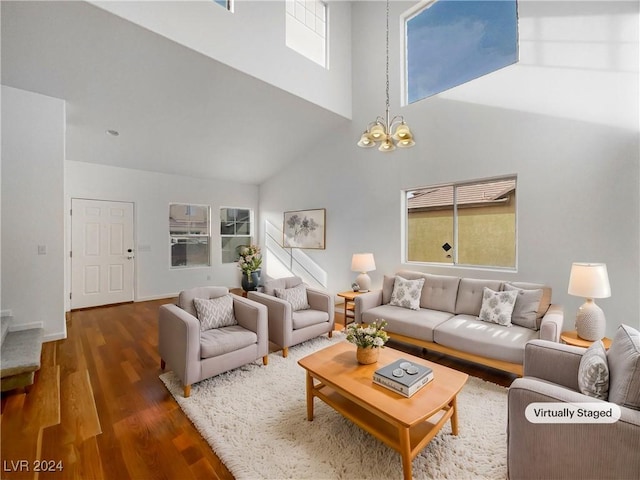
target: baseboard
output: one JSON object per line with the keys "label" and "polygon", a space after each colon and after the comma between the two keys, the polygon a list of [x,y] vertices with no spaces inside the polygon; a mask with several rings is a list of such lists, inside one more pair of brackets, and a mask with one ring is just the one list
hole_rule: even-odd
{"label": "baseboard", "polygon": [[156,300],[167,299],[167,300],[178,297],[179,296],[179,292],[177,293],[167,294],[139,297],[134,300],[134,302],[140,302]]}
{"label": "baseboard", "polygon": [[10,309],[6,309],[4,310],[0,310],[0,317],[12,317],[12,310]]}
{"label": "baseboard", "polygon": [[43,342],[48,342],[66,339],[67,337],[66,332],[57,332],[59,333],[54,333],[45,335],[43,338]]}
{"label": "baseboard", "polygon": [[14,332],[37,328],[41,328],[44,329],[44,325],[43,322],[31,322],[33,323],[21,324],[12,324],[9,328],[9,332]]}

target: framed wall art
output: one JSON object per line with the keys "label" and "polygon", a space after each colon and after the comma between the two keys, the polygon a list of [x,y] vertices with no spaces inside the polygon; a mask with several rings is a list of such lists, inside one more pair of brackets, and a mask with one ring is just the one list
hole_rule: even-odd
{"label": "framed wall art", "polygon": [[326,209],[316,209],[312,210],[304,210],[284,212],[283,235],[284,233],[283,246],[287,248],[320,249],[325,249],[326,232],[325,231]]}

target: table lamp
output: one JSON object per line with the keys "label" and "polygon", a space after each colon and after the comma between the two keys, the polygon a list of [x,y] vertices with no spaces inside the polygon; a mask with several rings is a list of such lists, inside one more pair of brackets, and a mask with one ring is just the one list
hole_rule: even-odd
{"label": "table lamp", "polygon": [[359,292],[369,292],[371,285],[371,280],[367,273],[368,271],[372,271],[376,269],[374,257],[372,253],[357,253],[352,256],[351,270],[355,272],[360,272],[356,279],[356,282],[360,288]]}
{"label": "table lamp", "polygon": [[611,293],[606,264],[598,263],[572,263],[568,291],[569,295],[584,297],[587,301],[578,309],[575,323],[578,336],[583,339],[593,341],[602,339],[605,335],[605,316],[603,310],[595,304],[593,299],[610,297]]}

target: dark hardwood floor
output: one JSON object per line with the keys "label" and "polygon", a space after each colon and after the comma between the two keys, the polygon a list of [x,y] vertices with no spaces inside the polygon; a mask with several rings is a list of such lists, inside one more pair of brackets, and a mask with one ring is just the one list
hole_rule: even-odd
{"label": "dark hardwood floor", "polygon": [[[157,346],[157,316],[159,306],[174,299],[168,299],[75,311],[67,315],[68,339],[43,344],[42,366],[28,395],[21,389],[3,393],[1,403],[1,479],[147,479],[233,479],[231,475],[183,413],[158,377],[161,372]],[[439,354],[425,353],[421,349],[391,341],[388,346],[444,364],[506,387],[514,380],[514,375],[460,361]],[[342,328],[343,316],[336,312],[337,330]]]}

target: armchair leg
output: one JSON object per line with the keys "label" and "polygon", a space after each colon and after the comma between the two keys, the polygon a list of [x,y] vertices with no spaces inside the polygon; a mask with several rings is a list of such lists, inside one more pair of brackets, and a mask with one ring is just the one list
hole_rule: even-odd
{"label": "armchair leg", "polygon": [[266,356],[263,356],[263,365],[268,365],[268,355],[264,355]]}
{"label": "armchair leg", "polygon": [[191,390],[191,385],[185,385],[184,388],[184,397],[187,398],[190,396]]}
{"label": "armchair leg", "polygon": [[161,358],[160,364],[161,370],[163,370],[164,371],[166,366],[166,362],[162,359]]}
{"label": "armchair leg", "polygon": [[330,338],[334,337],[333,336],[333,331],[329,331],[328,336]]}
{"label": "armchair leg", "polygon": [[286,358],[288,355],[288,347],[284,347],[282,353],[284,358]]}

